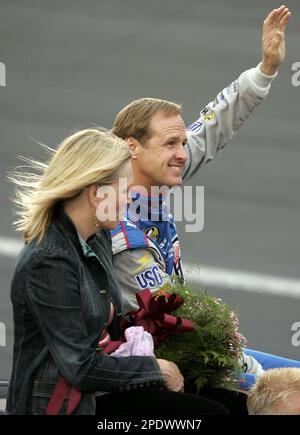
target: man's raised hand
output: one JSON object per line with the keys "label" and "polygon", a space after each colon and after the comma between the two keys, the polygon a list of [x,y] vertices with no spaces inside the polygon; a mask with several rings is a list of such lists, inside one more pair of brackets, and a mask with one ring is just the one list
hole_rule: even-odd
{"label": "man's raised hand", "polygon": [[292,13],[284,5],[270,12],[264,21],[263,27],[262,46],[263,55],[260,67],[261,71],[267,75],[271,75],[275,73],[278,67],[285,60],[285,31],[287,23]]}

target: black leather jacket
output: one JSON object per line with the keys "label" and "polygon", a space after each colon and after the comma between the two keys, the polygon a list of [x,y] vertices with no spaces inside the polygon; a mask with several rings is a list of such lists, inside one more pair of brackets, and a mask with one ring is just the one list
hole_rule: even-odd
{"label": "black leather jacket", "polygon": [[14,348],[12,373],[7,403],[7,413],[12,414],[44,414],[47,405],[59,376],[63,375],[68,382],[84,393],[75,414],[95,414],[95,391],[113,392],[154,385],[162,383],[162,377],[155,358],[132,356],[119,358],[97,353],[95,349],[102,331],[109,317],[110,301],[114,305],[115,315],[109,331],[112,339],[119,339],[119,322],[122,310],[120,293],[113,270],[110,234],[102,230],[98,237],[93,237],[88,244],[81,240],[73,224],[60,206],[56,207],[53,220],[40,244],[33,242],[23,248],[12,280],[11,295],[14,317]]}

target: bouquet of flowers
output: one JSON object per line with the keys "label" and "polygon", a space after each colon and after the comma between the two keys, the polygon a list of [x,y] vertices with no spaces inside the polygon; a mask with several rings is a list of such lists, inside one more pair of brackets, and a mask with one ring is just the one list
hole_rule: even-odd
{"label": "bouquet of flowers", "polygon": [[153,296],[149,293],[144,293],[142,297],[148,297],[148,302],[140,300],[139,292],[137,296],[140,309],[129,314],[131,324],[143,326],[145,330],[152,334],[155,347],[155,357],[172,361],[178,365],[187,383],[195,386],[197,390],[204,386],[225,387],[229,388],[237,385],[241,368],[238,360],[242,357],[242,350],[246,344],[246,339],[238,331],[238,320],[234,312],[222,300],[210,296],[203,290],[196,292],[185,284],[173,282],[164,287],[160,292]]}

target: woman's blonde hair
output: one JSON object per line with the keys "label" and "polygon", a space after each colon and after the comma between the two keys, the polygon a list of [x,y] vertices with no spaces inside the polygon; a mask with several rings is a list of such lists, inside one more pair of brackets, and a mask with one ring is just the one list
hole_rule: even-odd
{"label": "woman's blonde hair", "polygon": [[36,238],[41,241],[52,219],[55,204],[61,201],[75,197],[85,188],[93,184],[105,185],[117,180],[119,168],[130,158],[130,152],[125,142],[108,131],[102,131],[94,128],[79,131],[65,139],[56,150],[46,147],[51,156],[48,162],[44,163],[24,158],[26,162],[30,164],[30,168],[36,171],[33,173],[16,171],[10,174],[8,178],[17,186],[13,201],[17,206],[17,213],[19,217],[14,223],[18,231],[22,232],[24,240],[28,243]]}

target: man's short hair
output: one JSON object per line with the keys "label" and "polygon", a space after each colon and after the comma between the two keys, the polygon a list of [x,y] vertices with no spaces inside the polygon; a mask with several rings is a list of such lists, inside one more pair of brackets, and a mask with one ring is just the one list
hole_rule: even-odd
{"label": "man's short hair", "polygon": [[143,144],[148,139],[151,137],[150,126],[150,121],[155,114],[159,112],[167,116],[178,115],[181,113],[181,105],[176,103],[164,100],[152,98],[142,98],[132,102],[122,109],[117,115],[114,121],[112,129],[112,133],[121,138],[125,139],[132,136]]}
{"label": "man's short hair", "polygon": [[300,368],[276,368],[274,369],[269,369],[259,377],[256,383],[251,389],[247,399],[248,413],[251,415],[282,415],[293,414],[296,412],[293,408],[293,398],[300,398]]}

